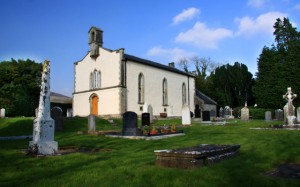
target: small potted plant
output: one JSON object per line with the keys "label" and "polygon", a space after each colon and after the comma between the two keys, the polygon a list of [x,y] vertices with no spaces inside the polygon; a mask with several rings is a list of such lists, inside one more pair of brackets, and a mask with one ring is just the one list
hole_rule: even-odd
{"label": "small potted plant", "polygon": [[176,132],[176,125],[174,123],[171,127],[171,131],[172,133]]}
{"label": "small potted plant", "polygon": [[155,126],[152,126],[152,129],[150,131],[150,135],[152,135],[157,134],[157,130]]}
{"label": "small potted plant", "polygon": [[142,130],[144,135],[148,135],[150,130],[150,127],[147,125],[145,125]]}
{"label": "small potted plant", "polygon": [[165,123],[161,130],[161,134],[162,133],[166,134],[169,133],[169,129],[167,125]]}

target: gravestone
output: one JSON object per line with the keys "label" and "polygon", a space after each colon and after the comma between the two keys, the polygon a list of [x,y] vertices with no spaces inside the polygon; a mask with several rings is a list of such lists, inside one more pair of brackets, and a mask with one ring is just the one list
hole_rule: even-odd
{"label": "gravestone", "polygon": [[73,116],[73,112],[72,108],[68,108],[67,111],[66,117],[72,117]]}
{"label": "gravestone", "polygon": [[223,118],[224,116],[224,111],[222,107],[219,109],[219,117]]}
{"label": "gravestone", "polygon": [[61,108],[56,106],[57,107],[53,107],[51,110],[51,117],[55,122],[55,131],[62,131],[63,129],[63,112]]}
{"label": "gravestone", "polygon": [[190,169],[204,166],[208,166],[219,162],[226,159],[233,157],[239,153],[240,145],[234,144],[236,145],[228,145],[202,144],[196,146],[176,149],[162,150],[156,150],[154,151],[156,158],[156,165],[164,167],[170,167],[184,169]]}
{"label": "gravestone", "polygon": [[142,113],[142,126],[148,125],[149,127],[150,125],[150,113]]}
{"label": "gravestone", "polygon": [[298,107],[297,110],[297,122],[300,123],[300,107]]}
{"label": "gravestone", "polygon": [[201,118],[201,113],[199,105],[196,105],[195,108],[194,112],[195,114],[195,118]]}
{"label": "gravestone", "polygon": [[244,106],[241,110],[241,120],[245,121],[249,121],[249,109],[247,107],[247,101],[245,104],[245,108]]}
{"label": "gravestone", "polygon": [[210,121],[210,111],[203,111],[202,114],[203,118],[201,119],[204,121]]}
{"label": "gravestone", "polygon": [[266,111],[265,114],[265,121],[271,121],[272,120],[272,116],[271,111]]}
{"label": "gravestone", "polygon": [[276,120],[281,121],[283,120],[283,110],[279,109],[275,110],[275,116]]}
{"label": "gravestone", "polygon": [[185,125],[190,125],[191,123],[191,119],[190,110],[188,105],[184,105],[182,108],[182,124]]}
{"label": "gravestone", "polygon": [[225,106],[224,111],[224,116],[227,120],[229,118],[230,114],[230,107],[229,106]]}
{"label": "gravestone", "polygon": [[283,109],[283,114],[284,116],[283,121],[284,119],[284,124],[286,124],[287,126],[288,122],[287,117],[288,115],[287,113],[288,109],[287,111],[288,105],[286,104]]}
{"label": "gravestone", "polygon": [[41,86],[39,102],[38,114],[33,123],[33,136],[32,141],[29,142],[29,147],[28,152],[33,154],[50,155],[56,154],[58,151],[58,144],[54,139],[54,130],[55,126],[54,121],[50,116],[50,62],[45,60],[43,67],[41,83]]}
{"label": "gravestone", "polygon": [[149,112],[148,109],[148,105],[146,101],[143,106],[143,113],[148,113]]}
{"label": "gravestone", "polygon": [[286,115],[287,113],[286,117],[287,119],[287,123],[286,125],[290,126],[294,126],[296,124],[297,120],[295,114],[295,107],[293,105],[293,101],[297,96],[297,94],[294,94],[292,91],[291,87],[289,87],[287,88],[287,92],[284,96],[283,94],[283,97],[287,102]]}
{"label": "gravestone", "polygon": [[88,133],[92,133],[96,131],[96,128],[95,115],[91,114],[88,116]]}
{"label": "gravestone", "polygon": [[148,112],[150,115],[150,123],[153,123],[153,110],[152,105],[148,105]]}
{"label": "gravestone", "polygon": [[216,113],[215,110],[211,110],[210,113],[211,118],[212,117],[216,117]]}
{"label": "gravestone", "polygon": [[5,109],[3,108],[1,108],[0,112],[0,116],[1,118],[5,118]]}
{"label": "gravestone", "polygon": [[122,135],[125,136],[136,136],[137,134],[137,114],[134,112],[128,111],[123,114],[123,122]]}

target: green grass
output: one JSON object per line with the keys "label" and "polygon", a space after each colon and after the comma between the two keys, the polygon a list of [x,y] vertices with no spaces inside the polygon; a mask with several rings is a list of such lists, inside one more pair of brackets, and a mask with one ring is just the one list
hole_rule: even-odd
{"label": "green grass", "polygon": [[[281,124],[281,122],[267,122],[256,120],[248,122],[242,122],[238,120],[232,120],[225,126],[205,126],[197,124],[187,127],[181,127],[187,135],[154,141],[138,140],[131,140],[116,138],[109,138],[101,136],[81,135],[76,132],[87,130],[87,118],[75,118],[65,120],[63,132],[55,133],[55,139],[60,147],[71,146],[80,146],[104,149],[109,151],[88,154],[78,153],[52,157],[36,158],[25,156],[21,149],[27,149],[29,140],[14,140],[0,141],[0,186],[128,186],[228,186],[300,186],[300,180],[283,179],[266,177],[262,174],[282,163],[300,163],[300,131],[272,130],[250,130],[249,127],[267,127],[272,124]],[[240,154],[233,158],[219,163],[212,166],[186,170],[159,167],[155,165],[155,157],[153,151],[159,149],[170,149],[193,146],[200,144],[241,144]],[[32,135],[32,118],[0,119],[0,136],[25,135]],[[113,126],[103,119],[97,119],[97,130],[106,130],[111,129],[120,130],[122,126],[121,120],[115,120],[117,125]],[[180,119],[171,119],[173,120],[156,121],[154,125],[173,124],[180,124]]]}

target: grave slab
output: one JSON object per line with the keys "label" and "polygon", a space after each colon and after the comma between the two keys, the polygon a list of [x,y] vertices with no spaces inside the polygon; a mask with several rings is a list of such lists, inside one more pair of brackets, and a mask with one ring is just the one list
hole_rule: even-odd
{"label": "grave slab", "polygon": [[184,169],[188,169],[200,167],[210,165],[233,156],[239,153],[240,145],[217,145],[201,144],[201,145],[190,147],[171,150],[158,150],[154,151],[156,158],[156,165],[164,167],[168,167]]}

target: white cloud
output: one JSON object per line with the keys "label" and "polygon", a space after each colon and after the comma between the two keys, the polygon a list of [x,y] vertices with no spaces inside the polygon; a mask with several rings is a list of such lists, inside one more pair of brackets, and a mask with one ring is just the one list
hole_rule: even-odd
{"label": "white cloud", "polygon": [[196,16],[200,13],[200,10],[196,8],[191,7],[193,8],[184,9],[180,14],[176,15],[173,19],[173,24],[175,25],[181,22],[182,22],[193,19]]}
{"label": "white cloud", "polygon": [[175,62],[179,60],[180,58],[187,57],[187,58],[195,55],[195,53],[191,52],[189,52],[185,50],[178,48],[173,48],[169,49],[163,48],[161,46],[158,46],[154,47],[149,50],[148,49],[147,55],[151,56],[155,56],[162,57],[167,60],[169,61],[173,61]]}
{"label": "white cloud", "polygon": [[223,28],[218,28],[214,29],[208,28],[205,24],[200,22],[196,22],[194,26],[189,30],[185,32],[181,32],[176,38],[175,41],[179,43],[190,43],[200,48],[204,48],[213,49],[218,47],[218,42],[223,39],[233,36],[233,32],[227,29]]}
{"label": "white cloud", "polygon": [[235,21],[239,24],[238,32],[237,30],[236,35],[244,35],[248,37],[252,36],[256,34],[261,33],[272,34],[274,30],[273,27],[274,23],[275,23],[277,18],[279,18],[283,19],[283,17],[287,17],[287,14],[279,12],[267,12],[269,13],[262,14],[256,18],[255,19],[247,16],[245,17],[240,18],[236,18]]}
{"label": "white cloud", "polygon": [[263,6],[266,2],[267,1],[269,0],[248,0],[247,5],[250,6],[257,8],[259,8],[263,7]]}

